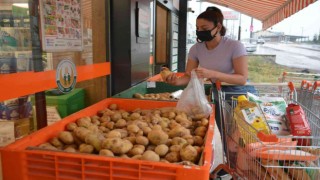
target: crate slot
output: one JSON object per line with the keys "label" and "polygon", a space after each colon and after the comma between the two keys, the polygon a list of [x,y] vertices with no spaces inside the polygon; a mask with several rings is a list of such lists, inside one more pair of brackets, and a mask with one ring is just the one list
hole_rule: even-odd
{"label": "crate slot", "polygon": [[132,170],[137,171],[139,170],[139,164],[133,164],[118,162],[113,162],[112,164],[112,168],[117,169],[117,168],[121,169],[125,169],[130,170],[128,169]]}
{"label": "crate slot", "polygon": [[88,167],[95,167],[93,168],[100,167],[107,167],[109,168],[110,166],[110,162],[106,160],[105,161],[101,161],[88,159],[84,159],[84,165]]}
{"label": "crate slot", "polygon": [[77,180],[82,179],[82,172],[80,171],[81,172],[77,171],[73,171],[58,169],[58,175],[59,179],[61,178],[72,179]]}
{"label": "crate slot", "polygon": [[57,157],[57,161],[59,164],[63,164],[78,165],[82,165],[82,159],[78,158],[79,157],[73,158],[63,156],[59,156]]}
{"label": "crate slot", "polygon": [[177,177],[176,174],[168,175],[169,174],[164,174],[156,173],[156,171],[152,172],[141,172],[141,179],[160,180],[176,180]]}
{"label": "crate slot", "polygon": [[58,168],[61,169],[66,170],[81,171],[82,170],[82,166],[81,165],[67,164],[58,164]]}
{"label": "crate slot", "polygon": [[112,169],[112,176],[129,178],[139,178],[139,171],[136,171],[124,169]]}
{"label": "crate slot", "polygon": [[52,177],[52,178],[56,176],[55,170],[51,170],[38,168],[28,168],[28,172],[26,172],[30,175],[45,177]]}
{"label": "crate slot", "polygon": [[90,168],[86,167],[84,169],[84,173],[97,173],[106,174],[104,173],[110,174],[109,171],[110,173],[110,168],[98,168],[88,167]]}

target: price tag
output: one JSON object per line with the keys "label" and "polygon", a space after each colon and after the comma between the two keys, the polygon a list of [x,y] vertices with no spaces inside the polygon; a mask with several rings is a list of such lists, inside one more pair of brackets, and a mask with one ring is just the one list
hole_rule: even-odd
{"label": "price tag", "polygon": [[152,81],[148,81],[150,82],[147,82],[147,88],[156,88],[156,82]]}

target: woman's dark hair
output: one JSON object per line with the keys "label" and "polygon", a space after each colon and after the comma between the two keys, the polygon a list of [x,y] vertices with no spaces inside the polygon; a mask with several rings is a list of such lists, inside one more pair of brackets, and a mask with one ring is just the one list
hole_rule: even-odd
{"label": "woman's dark hair", "polygon": [[224,18],[222,13],[220,9],[216,7],[212,6],[213,7],[209,7],[196,18],[199,19],[204,19],[208,21],[213,22],[216,27],[219,22],[222,26],[222,27],[220,31],[220,35],[223,36],[226,34],[226,29],[223,25],[223,22]]}

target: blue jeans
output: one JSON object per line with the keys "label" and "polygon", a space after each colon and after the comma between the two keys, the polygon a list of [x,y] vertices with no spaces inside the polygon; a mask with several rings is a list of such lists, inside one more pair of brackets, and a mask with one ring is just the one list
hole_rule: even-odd
{"label": "blue jeans", "polygon": [[[225,100],[231,103],[231,98],[233,97],[235,98],[239,96],[240,95],[246,95],[247,92],[254,93],[252,94],[257,94],[257,92],[254,86],[222,86],[222,91],[225,92]],[[220,118],[221,116],[219,106],[220,106],[218,98],[218,92],[214,83],[213,85],[213,91],[215,107],[215,117],[218,128],[221,134],[225,129],[224,124],[224,122],[223,124]],[[227,147],[226,149],[226,138],[224,135],[222,141],[225,142],[224,145],[224,150],[226,153]]]}

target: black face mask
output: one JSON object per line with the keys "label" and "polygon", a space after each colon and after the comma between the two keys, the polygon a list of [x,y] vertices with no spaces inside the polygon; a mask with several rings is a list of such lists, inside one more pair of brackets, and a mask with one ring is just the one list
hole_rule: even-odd
{"label": "black face mask", "polygon": [[212,37],[211,32],[211,31],[215,29],[217,27],[212,28],[214,29],[203,31],[196,31],[197,39],[198,42],[202,42],[209,41],[213,40],[216,36],[216,34],[219,32],[217,31]]}

